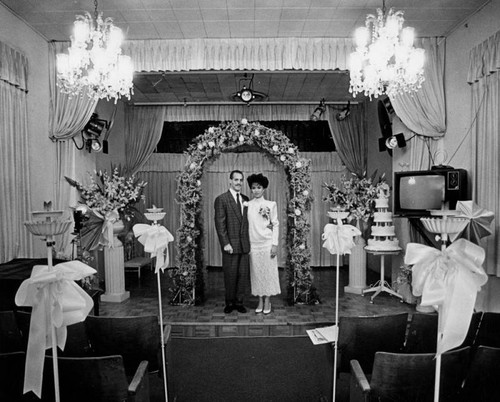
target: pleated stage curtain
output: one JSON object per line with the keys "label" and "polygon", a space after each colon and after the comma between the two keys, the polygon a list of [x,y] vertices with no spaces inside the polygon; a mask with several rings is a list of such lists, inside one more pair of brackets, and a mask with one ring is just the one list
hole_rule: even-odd
{"label": "pleated stage curtain", "polygon": [[[205,266],[222,266],[222,258],[214,224],[214,200],[220,194],[229,189],[229,173],[235,169],[242,170],[246,179],[250,174],[261,172],[269,178],[270,184],[265,195],[267,199],[276,201],[280,212],[280,243],[279,266],[284,268],[286,261],[286,244],[287,222],[286,211],[288,195],[288,182],[283,167],[265,154],[256,152],[246,153],[224,153],[219,159],[206,163],[202,183],[203,198],[202,213],[203,237]],[[147,209],[153,205],[163,207],[167,214],[162,223],[175,237],[179,226],[180,206],[176,201],[177,177],[184,167],[187,157],[183,154],[154,154],[136,174],[139,178],[148,182],[145,192]],[[335,260],[322,245],[321,235],[328,220],[327,212],[330,206],[322,201],[323,191],[322,184],[337,179],[347,172],[337,153],[314,153],[302,152],[300,156],[311,159],[311,181],[314,200],[310,213],[311,234],[309,243],[312,253],[311,266],[330,266],[335,264]],[[173,243],[170,247],[172,265],[175,264],[177,252]],[[249,186],[244,186],[242,193],[250,196]]]}

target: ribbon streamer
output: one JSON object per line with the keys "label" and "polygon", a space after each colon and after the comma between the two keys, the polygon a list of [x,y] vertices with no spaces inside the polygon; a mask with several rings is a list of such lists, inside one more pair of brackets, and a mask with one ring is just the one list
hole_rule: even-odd
{"label": "ribbon streamer", "polygon": [[439,310],[440,318],[438,332],[443,335],[438,338],[437,355],[441,354],[462,344],[466,336],[470,323],[478,291],[487,281],[487,276],[481,265],[484,261],[485,253],[482,248],[465,239],[460,239],[442,251],[425,245],[409,243],[406,250],[405,263],[413,266],[412,271],[412,284],[414,296],[422,296],[421,306],[432,306]]}
{"label": "ribbon streamer", "polygon": [[321,239],[325,240],[322,246],[327,249],[332,254],[340,254],[338,255],[350,254],[352,249],[355,245],[353,240],[354,236],[361,235],[361,231],[352,225],[343,225],[339,218],[338,224],[326,224],[324,228],[324,232]]}
{"label": "ribbon streamer", "polygon": [[70,261],[55,265],[49,272],[49,266],[43,265],[34,266],[30,277],[21,283],[15,297],[15,303],[19,306],[28,306],[32,307],[25,371],[24,393],[31,391],[41,398],[41,392],[45,350],[52,347],[52,326],[56,327],[57,346],[64,351],[67,335],[67,326],[84,321],[93,306],[93,300],[83,289],[74,282],[96,273],[94,269],[79,261]]}
{"label": "ribbon streamer", "polygon": [[168,267],[169,262],[168,243],[172,242],[174,239],[173,235],[163,226],[156,224],[149,225],[145,224],[137,224],[133,226],[134,234],[140,243],[144,245],[144,251],[150,253],[156,257],[155,273]]}

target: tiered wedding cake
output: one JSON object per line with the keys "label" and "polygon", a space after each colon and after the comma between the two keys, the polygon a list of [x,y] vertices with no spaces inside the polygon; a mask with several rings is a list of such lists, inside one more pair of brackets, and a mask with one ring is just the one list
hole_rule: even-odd
{"label": "tiered wedding cake", "polygon": [[370,251],[397,251],[401,250],[398,239],[395,236],[395,228],[393,224],[392,212],[388,212],[389,204],[389,195],[388,191],[380,191],[378,197],[375,202],[375,207],[377,211],[374,214],[374,224],[371,228],[371,237],[368,241],[368,245],[364,248]]}

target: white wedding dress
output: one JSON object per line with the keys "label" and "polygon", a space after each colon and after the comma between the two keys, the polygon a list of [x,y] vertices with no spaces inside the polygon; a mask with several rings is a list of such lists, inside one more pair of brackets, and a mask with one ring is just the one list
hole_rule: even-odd
{"label": "white wedding dress", "polygon": [[[253,199],[249,201],[248,210],[249,234],[251,247],[250,256],[250,267],[251,293],[256,296],[272,296],[281,293],[280,286],[278,268],[278,257],[271,258],[270,254],[272,245],[278,245],[279,233],[279,225],[276,202],[266,200],[262,197]],[[268,210],[267,217],[265,217],[259,212],[262,210]],[[269,227],[272,223],[272,229]]]}

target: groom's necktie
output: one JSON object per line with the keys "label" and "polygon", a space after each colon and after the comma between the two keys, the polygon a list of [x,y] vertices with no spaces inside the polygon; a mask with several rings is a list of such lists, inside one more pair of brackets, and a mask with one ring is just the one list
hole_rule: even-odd
{"label": "groom's necktie", "polygon": [[241,194],[237,193],[236,198],[236,200],[239,212],[242,214],[242,210],[240,200],[240,195]]}

